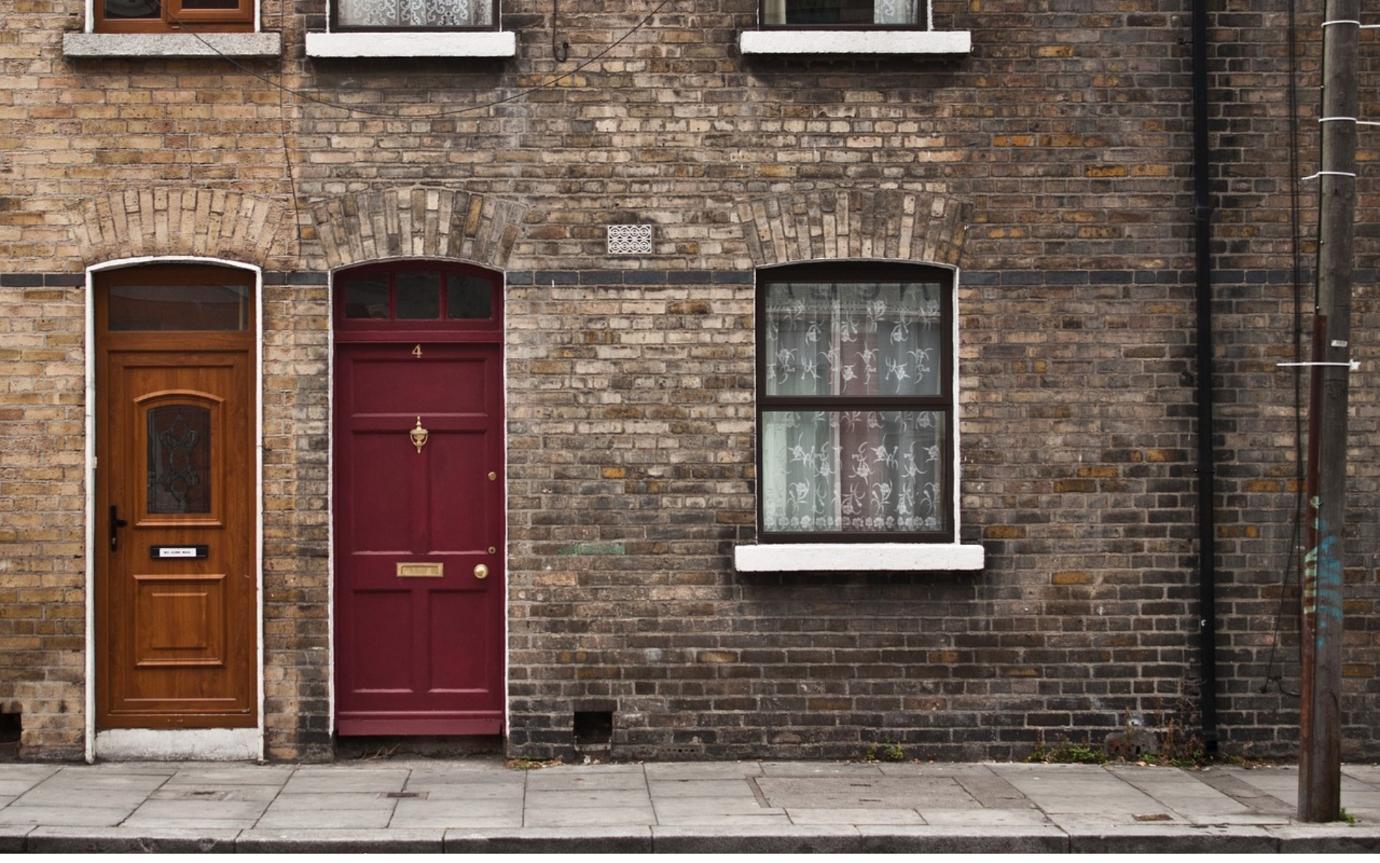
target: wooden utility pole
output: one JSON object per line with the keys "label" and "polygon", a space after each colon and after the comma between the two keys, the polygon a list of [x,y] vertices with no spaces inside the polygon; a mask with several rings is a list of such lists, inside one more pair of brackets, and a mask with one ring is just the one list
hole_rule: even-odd
{"label": "wooden utility pole", "polygon": [[1343,540],[1345,527],[1350,318],[1353,271],[1353,240],[1358,102],[1356,73],[1360,23],[1360,0],[1327,0],[1323,33],[1323,98],[1321,124],[1320,200],[1317,301],[1315,310],[1311,372],[1307,482],[1309,521],[1302,602],[1302,688],[1298,818],[1307,822],[1329,822],[1340,818],[1340,726],[1343,560]]}

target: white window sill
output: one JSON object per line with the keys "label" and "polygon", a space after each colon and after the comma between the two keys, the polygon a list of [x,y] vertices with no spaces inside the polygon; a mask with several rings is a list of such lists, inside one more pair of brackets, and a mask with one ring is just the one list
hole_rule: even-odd
{"label": "white window sill", "polygon": [[63,40],[63,57],[163,57],[224,56],[241,58],[250,57],[279,57],[282,53],[282,35],[276,32],[257,33],[65,33]]}
{"label": "white window sill", "polygon": [[845,31],[810,30],[782,30],[743,31],[740,35],[740,50],[743,55],[832,55],[855,54],[932,55],[970,54],[971,50],[971,34],[967,31],[849,30]]}
{"label": "white window sill", "polygon": [[364,32],[307,33],[305,44],[307,56],[320,58],[405,57],[516,57],[516,37],[513,31],[497,31],[445,33]]}
{"label": "white window sill", "polygon": [[806,544],[762,544],[737,546],[734,551],[736,569],[741,572],[822,572],[845,571],[973,571],[982,569],[985,562],[985,548],[977,544],[937,543],[933,544],[917,543],[810,543]]}

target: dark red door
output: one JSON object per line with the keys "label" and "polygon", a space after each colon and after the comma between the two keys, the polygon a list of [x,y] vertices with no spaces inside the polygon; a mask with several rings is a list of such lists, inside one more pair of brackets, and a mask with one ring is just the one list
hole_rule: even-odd
{"label": "dark red door", "polygon": [[504,698],[503,439],[501,345],[495,342],[448,343],[431,339],[405,342],[351,342],[348,332],[338,333],[335,368],[335,621],[337,729],[341,735],[399,735],[494,734],[502,731]]}

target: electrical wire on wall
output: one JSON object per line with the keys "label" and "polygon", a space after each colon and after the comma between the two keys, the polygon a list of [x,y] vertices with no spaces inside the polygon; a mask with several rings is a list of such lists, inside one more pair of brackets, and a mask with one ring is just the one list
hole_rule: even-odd
{"label": "electrical wire on wall", "polygon": [[[635,34],[645,29],[672,0],[662,0],[632,27],[606,46],[570,70],[536,86],[517,91],[509,96],[470,106],[422,113],[408,112],[401,106],[396,110],[379,110],[331,101],[304,90],[287,86],[287,58],[281,56],[277,80],[262,74],[216,48],[214,44],[167,10],[168,17],[217,56],[241,72],[277,90],[279,95],[282,146],[292,205],[295,228],[296,258],[301,259],[301,212],[290,143],[289,108],[286,97],[290,95],[307,102],[357,115],[381,117],[392,119],[434,119],[464,115],[522,99],[532,94],[552,88],[584,71]],[[569,44],[562,42],[555,58],[559,63],[569,59]],[[556,7],[553,0],[552,38],[554,51],[556,47]],[[280,11],[280,29],[284,29],[283,20],[289,12]]]}
{"label": "electrical wire on wall", "polygon": [[[672,0],[661,1],[635,25],[609,44],[570,70],[534,87],[523,89],[505,97],[474,105],[425,113],[404,113],[403,105],[397,110],[388,111],[343,104],[326,99],[307,91],[288,87],[284,84],[258,72],[219,50],[207,39],[170,13],[168,18],[181,26],[208,49],[240,71],[268,85],[305,101],[353,114],[398,119],[434,119],[452,117],[483,110],[522,99],[531,94],[549,89],[587,69],[625,41],[645,28]],[[286,73],[280,72],[279,78],[284,77]]]}

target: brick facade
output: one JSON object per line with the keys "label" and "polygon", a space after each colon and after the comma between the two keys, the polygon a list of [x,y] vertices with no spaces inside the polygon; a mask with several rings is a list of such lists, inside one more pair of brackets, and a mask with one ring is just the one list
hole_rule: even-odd
{"label": "brick facade", "polygon": [[[408,257],[465,260],[505,274],[509,752],[521,756],[570,755],[575,713],[612,714],[614,757],[847,757],[889,742],[937,759],[1021,757],[1042,738],[1101,741],[1131,717],[1153,726],[1196,722],[1199,693],[1193,199],[1189,5],[1157,2],[934,3],[936,27],[972,32],[972,55],[946,59],[751,58],[738,53],[738,32],[756,26],[755,0],[562,3],[558,37],[571,43],[568,63],[552,60],[549,4],[505,0],[502,26],[518,36],[513,60],[307,59],[303,34],[324,29],[324,2],[261,1],[264,29],[283,33],[282,59],[63,57],[62,34],[83,28],[81,2],[18,0],[0,22],[0,657],[0,713],[20,716],[24,758],[81,758],[87,733],[86,268],[115,260],[187,256],[250,264],[263,270],[263,730],[270,759],[325,759],[332,755],[330,273],[343,266]],[[737,573],[732,548],[756,540],[754,269],[775,264],[833,258],[913,261],[958,267],[962,537],[987,552],[982,572]],[[1214,8],[1209,49],[1213,172],[1219,722],[1223,752],[1290,758],[1297,744],[1296,406],[1291,372],[1299,298],[1307,332],[1313,243],[1316,197],[1303,182],[1292,222],[1290,171],[1314,171],[1321,2],[1298,8],[1298,132],[1291,133],[1285,2]],[[1373,514],[1380,504],[1374,360],[1377,200],[1364,136],[1359,187],[1350,524],[1347,553],[1345,758],[1379,755],[1380,623]],[[608,255],[606,225],[653,225],[651,255]],[[1362,35],[1362,106],[1376,105],[1377,40]]]}

